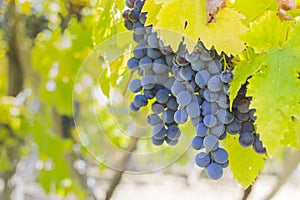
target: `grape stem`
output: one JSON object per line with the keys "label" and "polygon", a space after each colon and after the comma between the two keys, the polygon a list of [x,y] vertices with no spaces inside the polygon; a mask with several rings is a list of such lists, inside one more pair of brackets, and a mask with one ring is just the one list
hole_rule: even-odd
{"label": "grape stem", "polygon": [[130,74],[130,76],[123,91],[122,95],[125,96],[130,82],[133,76],[134,72],[132,71]]}

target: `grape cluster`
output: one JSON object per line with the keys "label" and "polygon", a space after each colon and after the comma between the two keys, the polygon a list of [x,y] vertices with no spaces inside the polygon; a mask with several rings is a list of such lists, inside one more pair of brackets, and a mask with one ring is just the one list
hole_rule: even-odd
{"label": "grape cluster", "polygon": [[249,106],[251,98],[245,96],[246,89],[241,88],[239,94],[233,103],[233,111],[229,111],[229,83],[234,79],[230,69],[227,70],[223,61],[230,62],[230,58],[225,55],[218,55],[213,48],[209,50],[204,47],[203,43],[199,42],[192,53],[188,52],[182,42],[175,53],[169,46],[165,46],[162,41],[158,38],[157,33],[152,31],[152,26],[145,26],[147,13],[141,11],[144,4],[143,0],[126,0],[126,4],[129,9],[123,11],[124,23],[128,30],[133,30],[133,38],[138,44],[133,51],[133,57],[129,59],[127,65],[130,71],[135,72],[141,77],[130,81],[129,86],[130,91],[136,94],[129,108],[135,112],[139,111],[142,107],[147,106],[151,101],[152,114],[148,115],[146,121],[148,125],[153,126],[152,133],[152,143],[157,146],[161,145],[165,142],[169,145],[176,145],[181,134],[178,124],[186,124],[189,118],[196,130],[196,135],[192,141],[192,147],[199,152],[195,157],[195,161],[198,166],[206,169],[207,176],[212,179],[218,179],[222,177],[224,168],[229,164],[227,151],[219,146],[219,141],[225,139],[227,132],[230,134],[240,134],[239,139],[240,144],[244,147],[252,145],[255,151],[259,153],[266,153],[252,123],[255,121],[254,110],[250,110]]}
{"label": "grape cluster", "polygon": [[128,68],[141,76],[141,79],[133,79],[129,84],[129,88],[131,92],[136,93],[132,103],[130,105],[130,109],[135,112],[139,111],[140,108],[148,105],[150,100],[155,99],[151,104],[152,114],[148,115],[146,121],[148,125],[153,126],[152,135],[152,143],[157,146],[161,145],[165,142],[170,145],[174,145],[177,144],[181,132],[178,126],[174,119],[174,115],[178,108],[178,104],[175,97],[172,93],[170,89],[175,80],[170,73],[173,65],[173,59],[175,54],[169,46],[164,46],[161,40],[158,39],[157,34],[158,33],[152,32],[152,26],[144,26],[146,18],[146,13],[141,11],[145,1],[137,0],[129,0],[125,3],[130,9],[123,11],[123,17],[125,18],[124,23],[128,30],[133,30],[133,38],[138,44],[133,51],[133,57],[128,60]]}
{"label": "grape cluster", "polygon": [[231,134],[239,134],[239,136],[238,140],[241,146],[246,147],[246,148],[252,145],[255,152],[261,154],[265,154],[266,150],[263,146],[262,141],[260,141],[258,132],[257,134],[253,123],[255,122],[256,118],[254,114],[255,113],[255,109],[251,109],[249,108],[252,97],[247,97],[246,94],[247,88],[246,90],[247,83],[240,88],[240,89],[234,101],[233,102],[232,108],[232,112],[235,117],[235,120],[231,124],[226,127],[226,131]]}

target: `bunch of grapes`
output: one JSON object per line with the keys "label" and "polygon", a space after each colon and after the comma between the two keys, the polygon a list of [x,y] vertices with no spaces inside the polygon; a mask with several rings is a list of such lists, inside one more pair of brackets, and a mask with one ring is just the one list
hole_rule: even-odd
{"label": "bunch of grapes", "polygon": [[130,109],[136,113],[141,107],[148,105],[149,100],[156,98],[155,99],[151,106],[153,114],[148,115],[146,121],[148,125],[153,126],[152,143],[155,145],[161,145],[165,142],[170,145],[174,145],[176,144],[181,133],[177,123],[174,120],[174,114],[178,108],[178,104],[170,89],[175,79],[170,74],[172,67],[175,54],[170,47],[166,47],[157,37],[157,33],[152,32],[152,26],[144,26],[146,18],[146,13],[141,11],[145,1],[138,0],[134,1],[131,1],[126,1],[126,4],[130,9],[124,11],[123,16],[125,19],[124,23],[128,30],[133,30],[133,39],[139,44],[134,48],[133,53],[134,57],[128,60],[128,68],[141,76],[141,79],[133,79],[129,84],[129,88],[131,92],[136,93],[132,103],[130,105]]}
{"label": "bunch of grapes", "polygon": [[147,116],[146,121],[148,125],[153,126],[152,133],[152,143],[159,146],[165,142],[169,145],[176,145],[181,134],[178,125],[187,123],[189,117],[196,130],[196,135],[192,141],[192,147],[196,150],[201,151],[195,156],[195,161],[198,166],[206,169],[208,177],[212,179],[218,179],[222,177],[224,168],[229,164],[227,151],[219,146],[219,141],[225,139],[227,132],[230,134],[240,134],[239,139],[240,144],[245,147],[252,145],[255,151],[259,153],[265,153],[262,143],[259,139],[259,135],[255,133],[255,129],[253,123],[255,121],[254,110],[249,110],[249,106],[251,98],[245,96],[246,92],[246,86],[241,88],[238,96],[233,103],[233,111],[229,111],[229,84],[233,79],[233,75],[220,60],[231,60],[225,55],[218,55],[213,48],[209,50],[204,47],[203,43],[199,42],[192,53],[189,53],[182,42],[175,52],[169,46],[165,46],[162,41],[158,38],[157,33],[152,31],[152,26],[145,26],[147,13],[141,11],[145,1],[139,0],[126,0],[126,5],[130,8],[123,12],[124,24],[128,30],[133,30],[133,38],[138,44],[133,51],[133,57],[128,60],[128,69],[135,72],[142,78],[130,80],[129,87],[130,91],[136,94],[130,106],[131,111],[137,112],[152,100],[151,108],[153,113]]}

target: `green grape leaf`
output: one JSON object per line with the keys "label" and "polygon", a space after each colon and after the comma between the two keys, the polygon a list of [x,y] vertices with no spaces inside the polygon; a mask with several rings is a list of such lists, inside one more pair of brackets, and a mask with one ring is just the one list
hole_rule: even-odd
{"label": "green grape leaf", "polygon": [[291,146],[295,148],[300,149],[300,139],[299,124],[299,120],[295,118],[293,118],[291,122],[290,120],[288,123],[288,131],[285,131],[284,138],[281,142],[282,145],[287,146]]}
{"label": "green grape leaf", "polygon": [[[300,81],[297,77],[297,71],[300,71],[300,48],[287,47],[282,49],[270,49],[266,54],[261,56],[264,60],[265,66],[260,68],[260,72],[256,74],[249,80],[248,95],[252,97],[251,107],[256,109],[257,121],[256,119],[257,132],[261,134],[261,139],[269,154],[272,155],[274,151],[280,144],[280,142],[284,137],[285,132],[288,131],[288,122],[292,121],[292,116],[300,119]],[[299,123],[296,127],[300,128]]]}
{"label": "green grape leaf", "polygon": [[[216,50],[220,53],[223,51],[226,53],[235,55],[239,53],[245,48],[244,43],[239,37],[239,35],[244,33],[247,29],[242,23],[243,15],[242,15],[232,8],[221,8],[217,16],[217,22],[206,24],[206,3],[204,0],[194,1],[190,0],[186,1],[176,0],[172,0],[163,4],[159,13],[157,15],[157,10],[148,6],[151,2],[146,1],[146,9],[143,10],[148,13],[148,18],[145,25],[153,24],[154,30],[158,31],[158,34],[162,40],[168,44],[174,49],[176,50],[179,44],[182,40],[183,35],[187,41],[194,41],[186,43],[188,49],[190,53],[194,48],[200,38],[201,40],[208,49],[214,46]],[[172,34],[169,32],[171,31],[175,32]],[[233,31],[227,31],[229,30],[235,30]],[[167,30],[169,31],[162,31]]]}
{"label": "green grape leaf", "polygon": [[247,44],[247,46],[250,46],[254,48],[255,52],[259,53],[267,50],[272,47],[280,47],[285,43],[288,36],[289,27],[291,27],[293,22],[289,21],[281,21],[278,16],[276,12],[266,12],[262,17],[258,18],[255,22],[251,23],[250,28],[246,33],[241,36],[241,37]]}
{"label": "green grape leaf", "polygon": [[271,10],[276,11],[278,10],[278,6],[275,0],[250,0],[252,1],[244,0],[236,0],[233,5],[233,7],[245,16],[245,23],[249,23],[255,20],[259,17],[263,15],[266,12],[264,11]]}
{"label": "green grape leaf", "polygon": [[234,78],[230,85],[229,91],[230,95],[230,102],[231,106],[238,92],[241,87],[246,81],[249,76],[251,76],[257,72],[260,68],[262,64],[262,59],[258,58],[253,49],[249,48],[248,48],[241,54],[239,56],[240,61],[238,63],[235,67],[232,73],[233,73]]}
{"label": "green grape leaf", "polygon": [[238,136],[236,136],[228,134],[225,141],[225,148],[228,152],[229,156],[229,166],[234,178],[246,189],[247,188],[254,182],[256,178],[259,174],[259,171],[264,169],[264,160],[266,156],[258,154],[254,151],[252,147],[245,148],[240,145],[238,141]]}

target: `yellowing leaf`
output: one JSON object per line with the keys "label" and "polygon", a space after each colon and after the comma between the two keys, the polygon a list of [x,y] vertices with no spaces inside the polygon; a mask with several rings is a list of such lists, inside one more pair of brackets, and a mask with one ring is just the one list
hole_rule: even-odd
{"label": "yellowing leaf", "polygon": [[156,1],[154,0],[147,0],[144,6],[143,5],[143,10],[141,11],[145,12],[149,10],[151,10],[151,15],[147,14],[147,22],[150,21],[153,23],[157,23],[157,16],[162,6],[162,3],[156,3]]}
{"label": "yellowing leaf", "polygon": [[[217,22],[215,23],[206,24],[206,4],[204,0],[189,0],[185,1],[177,0],[172,0],[167,3],[164,3],[159,13],[152,8],[144,9],[145,13],[147,10],[149,19],[147,21],[147,25],[153,24],[155,30],[162,29],[162,30],[167,29],[169,34],[166,34],[165,31],[157,31],[162,40],[167,42],[173,49],[177,49],[178,45],[181,41],[183,35],[187,41],[192,41],[194,43],[188,42],[187,47],[189,51],[192,51],[200,38],[207,48],[214,46],[219,53],[223,51],[226,53],[235,55],[239,53],[244,49],[244,45],[243,40],[239,39],[239,35],[244,33],[247,30],[240,20],[244,17],[232,8],[225,8],[220,10],[217,17]],[[175,37],[171,37],[170,34],[173,30]],[[146,8],[150,1],[146,1]]]}
{"label": "yellowing leaf", "polygon": [[292,24],[292,22],[288,21],[281,21],[276,14],[276,12],[267,12],[267,13],[258,19],[258,20],[251,24],[250,29],[248,30],[246,34],[245,34],[240,37],[248,44],[246,45],[253,47],[257,53],[264,51],[265,51],[271,47],[281,47],[285,42],[287,38],[288,34],[289,28]]}
{"label": "yellowing leaf", "polygon": [[224,8],[219,11],[217,21],[216,23],[211,23],[204,27],[203,26],[203,31],[200,31],[200,38],[209,49],[213,45],[219,53],[222,51],[229,55],[230,54],[235,55],[241,52],[245,48],[244,43],[239,37],[239,35],[245,33],[247,29],[242,23],[241,20],[243,16],[235,10],[230,8]]}
{"label": "yellowing leaf", "polygon": [[251,185],[259,174],[259,171],[264,169],[264,158],[267,156],[258,154],[254,151],[252,147],[245,148],[241,146],[238,142],[238,136],[233,136],[228,134],[228,135],[225,141],[225,148],[228,152],[229,156],[229,163],[230,169],[234,177],[245,189]]}
{"label": "yellowing leaf", "polygon": [[[295,134],[290,132],[288,126],[294,116],[300,120],[300,81],[297,77],[297,74],[300,70],[300,49],[286,46],[288,47],[281,49],[270,49],[265,55],[261,55],[265,66],[260,68],[260,72],[256,74],[249,80],[248,95],[252,97],[251,107],[256,109],[257,121],[256,119],[257,132],[261,135],[260,139],[261,139],[269,154],[272,155],[275,149],[280,145],[280,141],[284,138],[285,133],[289,132],[288,134]],[[300,125],[299,122],[296,126],[300,129]]]}
{"label": "yellowing leaf", "polygon": [[246,0],[236,0],[233,5],[234,8],[236,9],[246,17],[245,22],[247,23],[251,22],[255,20],[259,17],[265,13],[265,11],[270,10],[277,11],[278,7],[278,6],[275,0],[250,0],[252,1]]}

